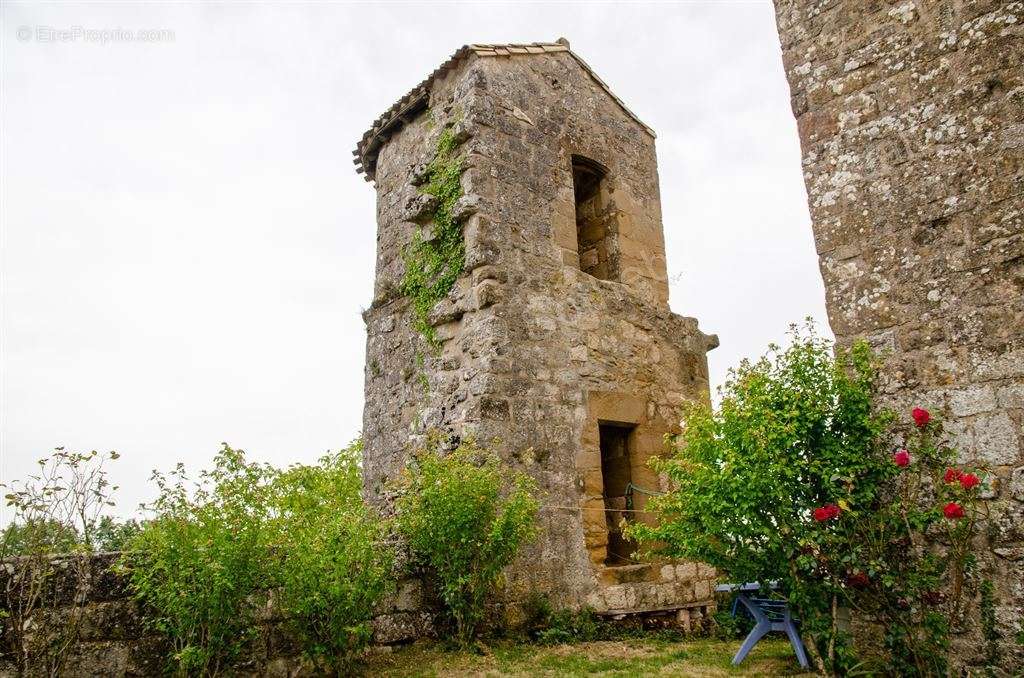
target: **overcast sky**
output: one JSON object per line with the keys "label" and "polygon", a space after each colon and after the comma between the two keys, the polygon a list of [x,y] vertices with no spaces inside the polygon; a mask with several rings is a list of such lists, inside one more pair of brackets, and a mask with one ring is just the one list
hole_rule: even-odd
{"label": "overcast sky", "polygon": [[[529,4],[2,4],[1,218],[2,222],[2,479],[21,477],[52,446],[121,451],[113,470],[122,515],[153,495],[148,473],[182,461],[194,468],[207,464],[222,440],[278,465],[311,460],[358,435],[362,407],[364,328],[359,312],[371,299],[375,239],[374,189],[352,170],[350,150],[372,120],[464,43],[550,41],[562,35],[643,121],[656,129],[673,310],[699,319],[703,331],[718,334],[722,345],[708,356],[714,385],[744,356],[757,356],[793,322],[809,315],[826,320],[800,168],[800,156],[770,1],[752,2]],[[86,31],[170,30],[149,43]]]}

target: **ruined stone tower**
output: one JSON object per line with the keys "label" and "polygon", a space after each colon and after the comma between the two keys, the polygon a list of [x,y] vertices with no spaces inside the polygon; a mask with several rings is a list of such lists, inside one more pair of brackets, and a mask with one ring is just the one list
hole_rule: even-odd
{"label": "ruined stone tower", "polygon": [[[535,478],[543,490],[542,536],[509,572],[506,599],[519,601],[532,592],[545,593],[562,605],[590,604],[599,610],[682,610],[681,618],[711,603],[711,570],[695,564],[635,563],[628,560],[632,547],[618,532],[620,519],[642,519],[647,491],[658,490],[660,480],[645,463],[663,450],[663,435],[675,430],[683,403],[709,398],[706,353],[718,340],[699,331],[696,319],[677,316],[668,307],[668,289],[654,135],[562,40],[555,43],[465,46],[385,112],[361,138],[354,153],[357,170],[376,183],[378,236],[374,300],[365,317],[368,335],[365,383],[365,490],[370,500],[383,501],[387,482],[403,468],[412,445],[431,429],[454,441],[469,434],[482,442],[498,439],[497,450],[505,462]],[[448,274],[455,281],[443,299],[409,293],[411,266],[427,270],[428,286]]]}
{"label": "ruined stone tower", "polygon": [[[991,549],[981,554],[978,575],[995,581],[997,627],[1001,635],[1003,661],[1018,668],[1024,666],[1024,646],[1015,639],[1024,629],[1024,67],[1024,3],[993,0],[907,0],[900,2],[775,0],[778,27],[803,153],[803,167],[820,266],[826,288],[830,324],[839,342],[865,337],[889,352],[886,383],[890,402],[906,413],[915,404],[944,409],[963,463],[984,465],[990,470]],[[979,638],[959,638],[964,661],[979,662],[984,644]]]}

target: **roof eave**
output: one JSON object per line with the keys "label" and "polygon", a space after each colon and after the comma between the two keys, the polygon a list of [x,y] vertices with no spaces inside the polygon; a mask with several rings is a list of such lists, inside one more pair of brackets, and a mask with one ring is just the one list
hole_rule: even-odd
{"label": "roof eave", "polygon": [[566,51],[583,69],[612,99],[625,113],[653,138],[657,135],[612,92],[610,88],[590,67],[586,62],[570,49],[568,41],[561,38],[553,43],[509,44],[472,44],[461,47],[425,79],[378,117],[357,144],[353,154],[357,173],[364,174],[365,181],[373,181],[375,176],[377,152],[392,134],[409,122],[428,105],[430,90],[435,80],[444,73],[457,67],[469,56],[510,58],[516,56],[539,56]]}

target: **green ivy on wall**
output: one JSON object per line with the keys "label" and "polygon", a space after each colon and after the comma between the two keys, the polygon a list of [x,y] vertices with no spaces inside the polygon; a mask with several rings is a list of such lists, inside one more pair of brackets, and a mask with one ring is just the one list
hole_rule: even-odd
{"label": "green ivy on wall", "polygon": [[421,191],[437,198],[437,205],[432,216],[433,231],[431,239],[424,239],[422,229],[418,229],[404,253],[405,272],[401,285],[401,293],[412,301],[414,315],[413,326],[435,349],[439,344],[434,329],[428,322],[430,310],[450,293],[462,271],[465,259],[465,246],[460,226],[454,218],[453,211],[456,203],[462,195],[461,183],[462,161],[455,153],[457,143],[450,126],[440,135],[433,160],[428,165],[425,183]]}

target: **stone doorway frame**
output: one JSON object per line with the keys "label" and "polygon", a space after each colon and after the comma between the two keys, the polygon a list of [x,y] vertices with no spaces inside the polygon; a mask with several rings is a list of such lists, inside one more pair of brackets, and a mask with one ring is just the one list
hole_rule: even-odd
{"label": "stone doorway frame", "polygon": [[[590,391],[588,395],[587,416],[583,428],[576,463],[582,482],[581,511],[585,543],[591,562],[595,567],[604,568],[608,553],[608,531],[605,514],[604,484],[602,470],[600,444],[600,424],[605,423],[631,426],[630,472],[634,484],[654,490],[662,490],[658,474],[647,465],[648,459],[663,454],[665,434],[672,432],[672,427],[654,414],[656,408],[644,398],[630,393],[607,391]],[[648,499],[647,495],[635,494],[634,508],[638,520],[652,521],[653,516],[644,513]]]}

